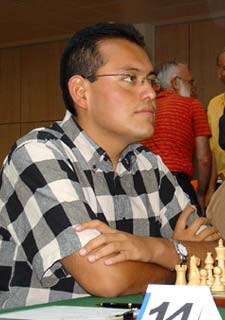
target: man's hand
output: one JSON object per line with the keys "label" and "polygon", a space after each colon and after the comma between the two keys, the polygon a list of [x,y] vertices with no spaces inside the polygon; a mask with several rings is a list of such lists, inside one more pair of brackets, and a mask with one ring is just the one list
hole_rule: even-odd
{"label": "man's hand", "polygon": [[185,241],[213,241],[217,240],[222,237],[221,236],[216,227],[212,226],[209,219],[205,217],[201,217],[197,218],[187,227],[187,220],[190,215],[194,212],[194,208],[191,206],[189,206],[182,212],[176,224],[176,226],[172,236],[173,239]]}
{"label": "man's hand", "polygon": [[90,262],[94,262],[99,259],[103,257],[108,257],[104,262],[107,266],[119,262],[131,260],[136,261],[147,262],[151,261],[151,253],[147,241],[149,241],[150,237],[144,237],[138,236],[117,230],[110,227],[102,222],[98,220],[92,220],[75,226],[75,230],[78,232],[82,231],[86,229],[96,229],[102,234],[89,241],[79,252],[81,256],[86,256]]}
{"label": "man's hand", "polygon": [[[103,258],[105,266],[127,261],[152,262],[168,268],[173,267],[177,256],[171,241],[165,239],[153,237],[144,237],[138,236],[117,230],[112,228],[98,220],[92,220],[78,225],[74,228],[77,233],[87,229],[97,229],[101,234],[87,243],[79,252],[80,256],[86,256],[89,262],[94,262]],[[193,242],[207,241],[214,241],[220,238],[218,231],[214,226],[207,226],[209,223],[209,219],[202,217],[194,220],[189,227],[186,227],[188,217],[194,212],[194,208],[191,205],[182,212],[177,222],[172,238],[177,240]]]}

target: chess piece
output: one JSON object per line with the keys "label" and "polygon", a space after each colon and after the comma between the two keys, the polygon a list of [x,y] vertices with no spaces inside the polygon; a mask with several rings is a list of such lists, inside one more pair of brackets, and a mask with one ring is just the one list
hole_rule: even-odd
{"label": "chess piece", "polygon": [[220,239],[218,243],[218,247],[215,248],[217,254],[216,259],[218,263],[217,263],[219,268],[220,267],[222,271],[221,280],[225,285],[225,247],[223,245],[223,239]]}
{"label": "chess piece", "polygon": [[200,285],[200,273],[198,267],[200,264],[200,259],[194,255],[190,257],[190,265],[189,269],[190,269],[188,276],[188,285]]}
{"label": "chess piece", "polygon": [[214,276],[215,278],[214,283],[211,288],[212,291],[215,292],[219,292],[224,291],[225,287],[222,281],[221,280],[222,275],[222,271],[220,267],[216,266],[215,268],[214,266]]}
{"label": "chess piece", "polygon": [[176,280],[175,284],[178,285],[185,285],[187,284],[186,279],[186,277],[187,265],[177,265],[175,266],[176,274]]}
{"label": "chess piece", "polygon": [[207,285],[211,288],[214,282],[213,271],[212,273],[213,268],[214,258],[213,260],[212,254],[211,252],[207,252],[207,255],[205,261],[205,269],[207,270],[208,274],[207,281]]}
{"label": "chess piece", "polygon": [[207,281],[208,273],[206,269],[201,269],[200,272],[200,286],[207,286]]}

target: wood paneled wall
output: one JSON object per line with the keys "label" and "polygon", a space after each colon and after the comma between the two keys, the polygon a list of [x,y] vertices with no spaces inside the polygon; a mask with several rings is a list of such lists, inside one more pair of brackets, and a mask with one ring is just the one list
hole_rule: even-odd
{"label": "wood paneled wall", "polygon": [[[0,148],[0,164],[15,140],[33,128],[48,125],[53,121],[62,118],[65,111],[59,87],[59,62],[66,40],[34,45],[28,45],[20,47],[0,49],[0,135],[1,139]],[[216,53],[225,45],[225,18],[218,19],[210,19],[202,21],[193,21],[182,23],[172,23],[168,25],[163,25],[141,24],[141,31],[144,31],[147,42],[150,46],[153,61],[156,66],[166,60],[175,58],[182,61],[189,63],[199,87],[199,97],[206,107],[209,99],[215,95],[224,91],[224,87],[217,78],[215,62]]]}
{"label": "wood paneled wall", "polygon": [[11,49],[1,49],[0,52],[0,124],[11,123],[20,123],[20,85],[21,73],[20,52],[20,48],[13,48],[15,49],[9,48]]}
{"label": "wood paneled wall", "polygon": [[21,78],[21,122],[43,121],[61,118],[64,107],[61,98],[61,93],[59,89],[59,61],[65,44],[57,41],[56,43],[27,47],[23,47],[21,50],[21,71],[22,69]]}
{"label": "wood paneled wall", "polygon": [[183,61],[187,63],[189,62],[189,26],[186,22],[182,24],[178,24],[162,26],[156,27],[155,34],[155,61],[156,69],[164,61],[177,59],[175,60]]}
{"label": "wood paneled wall", "polygon": [[21,136],[36,127],[47,126],[55,120],[62,118],[65,110],[59,86],[59,62],[65,44],[65,40],[41,45],[36,45],[26,46],[18,48],[0,49],[0,135],[1,139],[0,148],[0,161],[1,163],[15,141]]}
{"label": "wood paneled wall", "polygon": [[217,77],[216,62],[216,58],[217,52],[221,50],[225,45],[225,18],[213,19],[202,21],[193,21],[189,23],[184,23],[161,26],[156,27],[156,54],[155,52],[156,60],[156,65],[158,65],[165,61],[175,58],[178,61],[182,61],[188,63],[193,72],[193,76],[196,80],[199,98],[203,103],[206,108],[210,99],[214,96],[224,91],[224,86]]}
{"label": "wood paneled wall", "polygon": [[225,18],[223,19],[211,20],[199,22],[195,22],[190,25],[190,65],[191,67],[198,86],[199,96],[200,99],[205,105],[207,107],[209,100],[214,96],[220,93],[225,91],[224,85],[219,80],[217,76],[216,60],[216,56],[219,51],[225,46]]}

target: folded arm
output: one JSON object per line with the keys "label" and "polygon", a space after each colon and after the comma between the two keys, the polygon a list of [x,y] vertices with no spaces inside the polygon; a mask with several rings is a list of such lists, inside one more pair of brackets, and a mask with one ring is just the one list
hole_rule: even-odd
{"label": "folded arm", "polygon": [[[155,263],[169,269],[173,269],[175,265],[179,262],[177,255],[172,242],[170,240],[153,237],[143,237],[134,235],[111,228],[98,220],[92,220],[76,226],[76,231],[81,232],[87,229],[97,229],[101,234],[87,243],[79,252],[81,256],[86,256],[89,262],[91,263],[95,262],[104,257],[104,263],[108,265],[129,260]],[[187,243],[187,246],[190,247],[190,254],[194,254],[192,248],[197,251],[201,251],[203,241],[207,243],[206,247],[211,249],[211,243],[213,243],[221,237],[216,227],[206,225],[210,223],[209,219],[203,217],[195,219],[187,229],[187,218],[192,214],[194,210],[193,206],[188,206],[181,214],[177,222],[172,238]]]}
{"label": "folded arm", "polygon": [[[137,236],[111,228],[98,220],[93,220],[76,226],[75,231],[80,232],[87,229],[97,229],[101,234],[90,241],[79,251],[65,258],[61,261],[64,267],[81,286],[88,292],[93,295],[109,297],[121,295],[143,293],[149,283],[172,283],[175,279],[175,274],[171,271],[179,262],[179,258],[173,245],[172,241],[164,239],[151,237],[143,237]],[[207,218],[198,218],[194,220],[190,226],[186,228],[187,219],[193,211],[192,206],[183,211],[177,223],[173,236],[174,239],[182,240],[186,245],[190,256],[194,254],[203,259],[207,251],[214,251],[216,244],[213,240],[218,240],[219,235],[215,227],[205,227],[205,224],[209,222]],[[203,230],[199,231],[200,227],[204,225]]]}
{"label": "folded arm", "polygon": [[111,265],[106,265],[104,262],[104,258],[99,259],[94,263],[90,263],[86,256],[81,256],[78,251],[62,260],[61,262],[64,267],[81,286],[89,293],[96,296],[110,297],[131,294],[145,293],[148,283],[173,283],[175,279],[175,273],[167,269],[155,264],[133,261],[127,261]]}

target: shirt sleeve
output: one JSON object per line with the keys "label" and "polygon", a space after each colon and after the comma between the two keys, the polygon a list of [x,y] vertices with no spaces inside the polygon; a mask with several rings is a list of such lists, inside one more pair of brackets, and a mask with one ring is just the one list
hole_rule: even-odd
{"label": "shirt sleeve", "polygon": [[8,227],[17,245],[16,255],[15,260],[25,259],[31,265],[38,278],[44,285],[51,286],[57,282],[57,277],[66,277],[59,262],[63,257],[67,256],[80,249],[82,245],[97,235],[94,231],[86,232],[85,236],[74,231],[74,225],[84,221],[90,220],[87,210],[88,206],[83,199],[82,192],[77,176],[72,165],[54,146],[50,146],[46,143],[32,143],[28,142],[21,146],[13,152],[11,159],[5,166],[4,177],[8,182],[8,187],[7,194],[11,193],[11,196],[6,206],[9,218]]}
{"label": "shirt sleeve", "polygon": [[198,99],[193,99],[192,107],[193,119],[193,124],[194,132],[195,136],[206,136],[210,137],[211,136],[211,132],[208,121],[207,114],[203,106]]}

